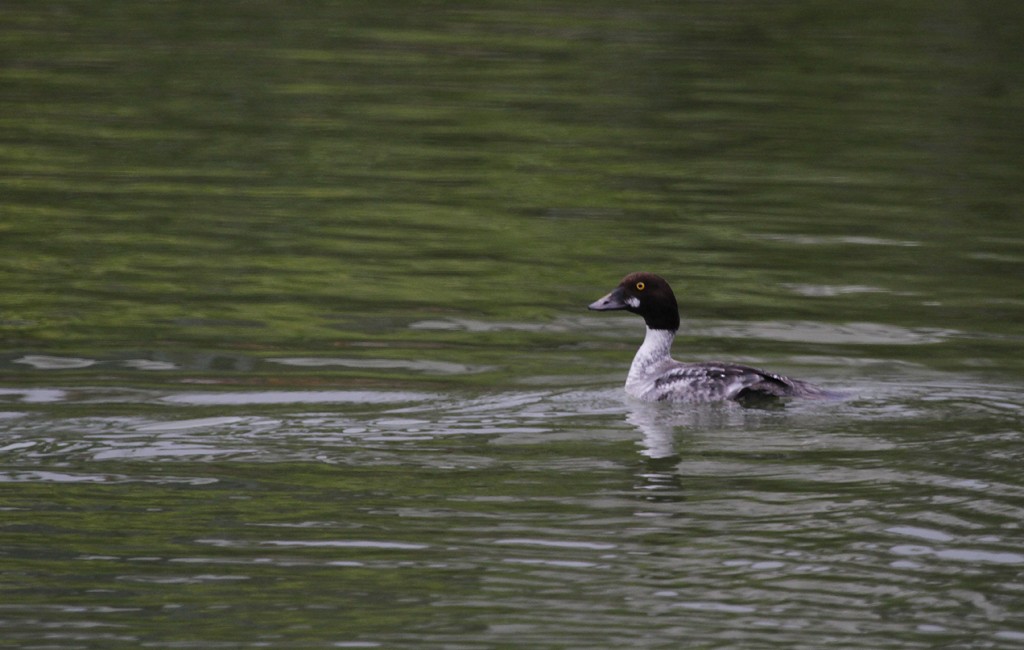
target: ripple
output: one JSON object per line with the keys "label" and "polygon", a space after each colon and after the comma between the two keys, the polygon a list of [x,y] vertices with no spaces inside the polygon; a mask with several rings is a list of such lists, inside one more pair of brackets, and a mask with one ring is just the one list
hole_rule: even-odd
{"label": "ripple", "polygon": [[305,367],[325,367],[336,366],[365,369],[396,369],[409,370],[431,374],[451,375],[474,374],[493,370],[494,366],[464,364],[449,362],[425,360],[369,359],[326,357],[289,357],[268,359],[269,362],[290,366]]}
{"label": "ripple", "polygon": [[793,244],[818,246],[825,245],[887,246],[902,247],[916,247],[921,245],[919,241],[862,236],[850,236],[842,235],[838,236],[795,234],[777,234],[767,233],[765,234],[751,234],[750,237],[771,241],[776,241]]}
{"label": "ripple", "polygon": [[811,321],[771,321],[749,322],[738,323],[728,322],[703,324],[697,323],[688,326],[689,334],[721,338],[751,338],[804,343],[875,345],[914,345],[939,343],[961,334],[954,330],[935,328],[918,328],[914,329],[885,324],[865,322],[859,323],[834,324]]}
{"label": "ripple", "polygon": [[160,401],[194,406],[217,405],[229,406],[248,405],[314,404],[351,403],[374,404],[425,401],[438,398],[434,394],[414,392],[348,391],[253,391],[255,392],[183,393],[164,396]]}
{"label": "ripple", "polygon": [[49,388],[28,388],[24,389],[12,388],[0,388],[0,397],[7,395],[13,396],[18,395],[22,396],[20,401],[27,403],[44,403],[61,401],[66,399],[67,395],[66,391],[61,389]]}
{"label": "ripple", "polygon": [[221,417],[199,418],[195,419],[153,423],[137,426],[136,430],[142,432],[167,432],[194,429],[208,428],[239,423],[245,419],[239,417],[227,416]]}
{"label": "ripple", "polygon": [[443,320],[439,319],[418,321],[409,325],[410,329],[421,330],[454,331],[474,332],[478,333],[489,332],[519,331],[528,332],[542,332],[551,330],[552,325],[548,324],[521,322],[498,322],[451,318]]}
{"label": "ripple", "polygon": [[106,483],[115,480],[123,480],[124,476],[119,476],[104,474],[77,474],[37,470],[35,471],[9,472],[0,472],[0,483],[46,482],[59,483]]}
{"label": "ripple", "polygon": [[120,576],[118,579],[130,582],[141,583],[165,585],[184,585],[199,584],[211,582],[234,581],[241,581],[250,580],[251,576],[235,575],[199,574],[188,576],[170,576],[136,575]]}
{"label": "ripple", "polygon": [[250,449],[226,447],[222,445],[186,443],[175,441],[163,441],[137,446],[132,446],[99,450],[94,452],[93,456],[94,460],[131,460],[135,459],[197,457],[208,459],[223,456],[252,453]]}
{"label": "ripple", "polygon": [[146,359],[128,359],[121,362],[123,366],[140,370],[153,371],[161,371],[178,369],[178,365],[171,362]]}
{"label": "ripple", "polygon": [[13,363],[19,363],[32,366],[37,369],[50,370],[76,369],[90,367],[98,362],[91,359],[72,357],[62,357],[42,355],[27,355],[13,361]]}
{"label": "ripple", "polygon": [[574,549],[601,550],[609,550],[617,548],[616,544],[607,543],[559,540],[552,540],[528,538],[495,539],[494,544],[506,545],[540,546],[544,547]]}
{"label": "ripple", "polygon": [[743,605],[736,605],[718,602],[696,601],[680,602],[676,604],[677,607],[685,609],[726,613],[752,613],[758,611],[755,607]]}
{"label": "ripple", "polygon": [[1024,554],[1013,552],[990,551],[975,549],[948,549],[938,550],[930,546],[916,545],[898,545],[890,548],[890,552],[896,555],[905,556],[929,556],[941,559],[952,560],[959,562],[991,564],[1002,564],[1019,565],[1024,564]]}
{"label": "ripple", "polygon": [[323,541],[264,541],[261,545],[280,547],[323,548],[349,548],[395,550],[421,550],[431,548],[428,544],[370,540],[325,540]]}
{"label": "ripple", "polygon": [[887,528],[886,531],[894,534],[924,539],[935,542],[946,542],[953,541],[953,537],[943,532],[925,528],[912,526],[898,526]]}
{"label": "ripple", "polygon": [[812,284],[789,283],[781,285],[799,295],[810,297],[833,297],[843,295],[863,293],[877,293],[888,292],[888,290],[878,287],[862,285],[834,285]]}
{"label": "ripple", "polygon": [[569,560],[539,559],[529,558],[507,558],[502,561],[509,564],[518,564],[532,566],[538,565],[561,568],[576,569],[583,569],[599,567],[600,565],[596,563],[583,561]]}
{"label": "ripple", "polygon": [[1024,554],[1012,552],[997,552],[974,549],[947,549],[934,552],[934,556],[939,558],[972,563],[983,563],[1006,564],[1020,565],[1024,564]]}

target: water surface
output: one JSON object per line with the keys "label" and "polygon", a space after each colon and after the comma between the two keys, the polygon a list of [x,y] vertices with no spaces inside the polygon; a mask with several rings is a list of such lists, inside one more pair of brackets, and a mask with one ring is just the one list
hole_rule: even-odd
{"label": "water surface", "polygon": [[[303,8],[229,2],[207,5],[77,3],[12,5],[0,19],[0,170],[0,492],[0,638],[20,648],[410,647],[1009,648],[1024,644],[1022,451],[1022,82],[1018,3],[773,6],[756,3],[473,5],[422,3],[382,11],[339,2]],[[730,360],[766,367],[843,391],[845,399],[767,407],[647,405],[626,399],[620,387],[644,326],[630,315],[586,313],[585,306],[639,268],[670,279],[684,308],[677,357]]]}

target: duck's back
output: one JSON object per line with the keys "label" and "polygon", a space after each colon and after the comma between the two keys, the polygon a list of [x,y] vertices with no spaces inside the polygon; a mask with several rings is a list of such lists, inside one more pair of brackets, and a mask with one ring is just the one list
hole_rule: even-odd
{"label": "duck's back", "polygon": [[667,363],[640,381],[627,382],[626,391],[635,397],[649,401],[705,402],[728,400],[743,401],[791,397],[827,397],[826,391],[808,383],[747,366],[714,362],[686,363],[672,361]]}

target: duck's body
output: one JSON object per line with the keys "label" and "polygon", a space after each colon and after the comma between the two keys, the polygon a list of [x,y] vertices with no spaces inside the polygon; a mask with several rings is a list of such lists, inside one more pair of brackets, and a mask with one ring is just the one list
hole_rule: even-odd
{"label": "duck's body", "polygon": [[646,401],[709,402],[727,400],[743,401],[791,397],[826,397],[828,392],[808,383],[743,365],[716,362],[682,363],[671,358],[671,346],[679,326],[678,307],[672,290],[662,277],[648,273],[634,273],[626,276],[615,290],[590,305],[590,309],[598,311],[624,309],[643,316],[647,325],[646,336],[631,365],[625,386],[626,392],[633,397]]}

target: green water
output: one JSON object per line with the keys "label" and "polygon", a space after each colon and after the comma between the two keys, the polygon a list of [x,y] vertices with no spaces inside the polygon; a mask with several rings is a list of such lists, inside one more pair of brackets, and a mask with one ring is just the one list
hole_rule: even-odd
{"label": "green water", "polygon": [[[0,17],[0,647],[30,648],[332,647],[1009,648],[1024,645],[1024,485],[1021,481],[1024,290],[1024,6],[1017,3],[550,3],[92,3],[10,2]],[[645,405],[626,400],[620,387],[644,326],[629,315],[589,314],[584,307],[635,269],[662,273],[673,283],[684,311],[678,358],[739,360],[844,391],[846,400],[765,409]]]}

